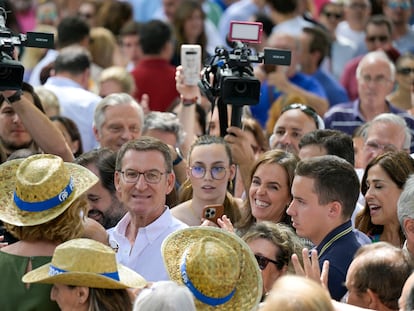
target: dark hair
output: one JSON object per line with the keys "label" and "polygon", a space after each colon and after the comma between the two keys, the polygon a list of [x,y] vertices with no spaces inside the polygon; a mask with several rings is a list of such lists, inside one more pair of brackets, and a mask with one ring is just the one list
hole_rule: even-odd
{"label": "dark hair", "polygon": [[42,105],[41,100],[37,93],[35,91],[32,85],[28,83],[24,82],[22,84],[22,91],[30,93],[33,99],[33,102],[36,107],[41,111],[44,113],[45,113],[44,109]]}
{"label": "dark hair", "polygon": [[57,27],[57,31],[58,43],[59,48],[63,48],[73,44],[78,44],[87,37],[89,37],[90,27],[85,20],[78,16],[68,16],[63,18],[60,22]]}
{"label": "dark hair", "polygon": [[[400,151],[396,152],[387,152],[378,156],[370,161],[365,170],[361,182],[361,192],[364,196],[368,190],[367,180],[369,171],[374,165],[379,165],[396,185],[399,189],[403,189],[406,181],[410,174],[414,174],[414,161],[409,154],[404,151]],[[363,232],[371,235],[380,234],[383,232],[383,225],[376,225],[372,223],[369,209],[366,202],[365,208],[356,218],[356,227]],[[405,241],[401,226],[399,232],[401,242]]]}
{"label": "dark hair", "polygon": [[251,117],[247,117],[242,119],[242,126],[243,130],[252,133],[252,134],[257,142],[262,151],[266,151],[269,150],[269,144],[268,139],[267,139],[259,122],[255,119]]}
{"label": "dark hair", "polygon": [[55,61],[54,65],[55,73],[66,72],[73,74],[80,74],[82,73],[91,66],[91,58],[90,54],[88,50],[80,46],[74,45],[76,46],[70,46],[62,49],[59,53]]}
{"label": "dark hair", "polygon": [[320,53],[320,57],[318,61],[318,66],[320,66],[322,62],[325,58],[326,57],[330,55],[331,45],[331,41],[329,37],[329,35],[326,30],[325,30],[321,27],[316,26],[314,27],[304,27],[302,31],[307,34],[311,36],[311,40],[309,46],[309,53],[318,52]]}
{"label": "dark hair", "polygon": [[101,6],[96,17],[98,25],[105,28],[109,30],[116,36],[120,35],[120,31],[125,24],[127,22],[133,19],[133,9],[131,4],[127,1],[112,1],[103,1]]}
{"label": "dark hair", "polygon": [[60,122],[66,129],[72,141],[78,141],[79,143],[78,149],[74,154],[75,159],[77,157],[83,153],[83,148],[82,141],[78,126],[76,124],[72,119],[63,116],[57,115],[58,116],[54,116],[50,117],[50,120]]}
{"label": "dark hair", "polygon": [[122,169],[122,161],[125,155],[128,150],[143,151],[158,151],[163,155],[165,164],[165,169],[167,173],[171,173],[173,169],[171,154],[168,145],[156,138],[147,136],[141,136],[143,137],[133,140],[129,141],[123,144],[119,150],[116,161],[116,170],[119,171]]}
{"label": "dark hair", "polygon": [[158,20],[152,20],[143,24],[140,30],[140,42],[142,50],[144,54],[155,54],[153,55],[159,54],[167,43],[167,42],[171,41],[172,37],[172,32],[170,26],[166,23],[162,21]]}
{"label": "dark hair", "polygon": [[114,177],[117,153],[108,148],[98,148],[84,153],[75,159],[75,164],[76,163],[85,167],[91,164],[95,164],[98,170],[100,180],[105,189],[106,189],[112,194],[116,193],[116,189],[114,183]]}
{"label": "dark hair", "polygon": [[123,36],[135,35],[138,36],[139,34],[142,23],[132,20],[125,23],[120,30],[119,35],[122,39]]}
{"label": "dark hair", "polygon": [[299,143],[299,149],[305,146],[310,145],[317,145],[324,148],[327,152],[328,155],[335,155],[346,160],[351,164],[354,165],[354,151],[352,138],[347,134],[343,132],[338,130],[326,129],[319,129],[305,134],[301,139]]}
{"label": "dark hair", "polygon": [[383,15],[379,14],[378,15],[374,15],[370,17],[366,24],[365,31],[365,33],[369,25],[381,26],[384,25],[387,27],[388,33],[391,40],[391,36],[393,32],[393,25],[391,20],[387,17]]}
{"label": "dark hair", "polygon": [[284,14],[294,13],[296,11],[298,4],[298,0],[266,0],[266,3],[272,8],[276,11],[281,13]]}
{"label": "dark hair", "polygon": [[299,162],[295,171],[295,176],[301,176],[310,178],[314,180],[314,187],[313,191],[317,194],[319,204],[323,205],[335,201],[339,202],[342,207],[342,212],[343,218],[348,219],[350,218],[355,208],[359,195],[359,180],[354,168],[350,163],[343,159],[332,155],[323,156],[306,159]]}

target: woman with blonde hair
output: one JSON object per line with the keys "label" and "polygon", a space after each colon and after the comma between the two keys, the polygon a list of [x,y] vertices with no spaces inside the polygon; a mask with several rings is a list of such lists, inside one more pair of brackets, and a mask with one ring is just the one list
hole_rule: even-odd
{"label": "woman with blonde hair", "polygon": [[242,203],[242,201],[233,197],[228,189],[235,175],[236,169],[235,165],[232,161],[231,149],[222,137],[206,135],[198,138],[191,146],[187,158],[188,165],[186,171],[187,179],[180,188],[179,193],[179,204],[172,209],[172,213],[174,216],[190,226],[196,226],[200,225],[204,217],[203,210],[206,205],[217,204],[222,204],[224,207],[224,213],[236,227],[241,217],[239,209]]}
{"label": "woman with blonde hair", "polygon": [[82,236],[84,232],[84,223],[81,215],[85,215],[87,210],[87,204],[84,193],[98,181],[97,177],[84,167],[71,163],[66,163],[58,156],[46,154],[37,154],[24,159],[11,160],[0,165],[0,220],[4,222],[6,228],[18,241],[0,249],[0,289],[1,293],[0,298],[1,309],[5,311],[52,310],[59,310],[57,305],[49,300],[50,286],[35,284],[31,285],[22,283],[21,278],[23,274],[49,262],[57,245],[68,240]]}

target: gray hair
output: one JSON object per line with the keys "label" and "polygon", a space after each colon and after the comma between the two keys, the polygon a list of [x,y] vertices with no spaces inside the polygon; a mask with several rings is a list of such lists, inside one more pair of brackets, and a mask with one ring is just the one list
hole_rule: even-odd
{"label": "gray hair", "polygon": [[414,219],[414,175],[410,175],[407,179],[404,186],[402,193],[401,193],[397,204],[398,208],[397,212],[398,214],[398,219],[400,223],[400,225],[404,232],[405,233],[404,227],[403,223],[406,218]]}
{"label": "gray hair", "polygon": [[178,147],[181,145],[184,139],[185,134],[182,126],[178,118],[175,114],[168,112],[152,111],[146,115],[144,119],[144,123],[142,132],[144,136],[148,130],[158,130],[166,132],[173,133],[176,137]]}
{"label": "gray hair", "polygon": [[141,106],[133,97],[126,93],[113,93],[102,99],[99,103],[95,109],[93,125],[100,133],[102,126],[105,122],[105,110],[109,107],[120,105],[129,104],[133,105],[136,109],[140,117],[140,123],[143,124],[144,122],[144,112]]}
{"label": "gray hair", "polygon": [[160,311],[196,311],[196,309],[193,296],[189,289],[183,285],[179,285],[173,281],[159,281],[154,283],[150,288],[143,289],[141,293],[138,295],[134,304],[133,311],[151,311],[155,310]]}
{"label": "gray hair", "polygon": [[370,122],[368,126],[365,130],[363,134],[364,141],[365,140],[366,140],[368,136],[369,131],[372,126],[377,123],[384,123],[393,124],[400,127],[404,130],[405,136],[403,148],[405,150],[410,150],[411,142],[411,133],[409,127],[408,127],[406,122],[403,117],[400,116],[393,113],[383,113],[378,115],[371,121]]}
{"label": "gray hair", "polygon": [[396,69],[394,64],[389,58],[385,52],[381,50],[377,50],[368,53],[361,59],[357,67],[356,71],[356,75],[357,79],[361,79],[361,75],[362,67],[368,62],[374,62],[380,60],[384,61],[388,64],[390,71],[390,77],[391,81],[395,81],[395,79]]}

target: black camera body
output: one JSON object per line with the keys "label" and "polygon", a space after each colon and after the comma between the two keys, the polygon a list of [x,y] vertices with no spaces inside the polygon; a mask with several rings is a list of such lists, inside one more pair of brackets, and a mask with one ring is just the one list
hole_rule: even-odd
{"label": "black camera body", "polygon": [[5,25],[7,15],[5,9],[0,7],[0,91],[5,90],[20,90],[23,82],[24,68],[22,64],[18,61],[14,60],[14,50],[16,46],[21,46],[41,48],[54,48],[54,35],[49,33],[28,32],[27,34],[14,35]]}
{"label": "black camera body", "polygon": [[[241,123],[242,107],[246,105],[255,105],[259,102],[260,94],[260,82],[254,75],[252,63],[262,63],[274,65],[290,65],[291,59],[291,52],[287,50],[280,50],[265,48],[263,53],[254,54],[243,41],[235,41],[233,50],[229,51],[222,47],[215,48],[215,54],[211,59],[210,64],[205,67],[203,76],[198,85],[202,91],[213,105],[217,104],[219,110],[220,128],[221,135],[224,137],[228,119],[226,105],[232,105],[231,125],[241,127]],[[213,75],[213,83],[210,82]]]}

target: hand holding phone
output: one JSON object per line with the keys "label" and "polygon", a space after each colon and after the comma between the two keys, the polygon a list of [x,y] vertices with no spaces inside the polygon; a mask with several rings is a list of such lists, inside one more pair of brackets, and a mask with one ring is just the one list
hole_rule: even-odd
{"label": "hand holding phone", "polygon": [[203,218],[204,218],[215,223],[217,225],[218,225],[217,220],[223,216],[224,214],[224,206],[221,204],[215,204],[213,205],[206,205],[203,210]]}
{"label": "hand holding phone", "polygon": [[184,84],[189,85],[196,85],[200,79],[201,63],[201,46],[197,45],[183,44],[181,47],[181,64],[183,68],[184,76]]}

